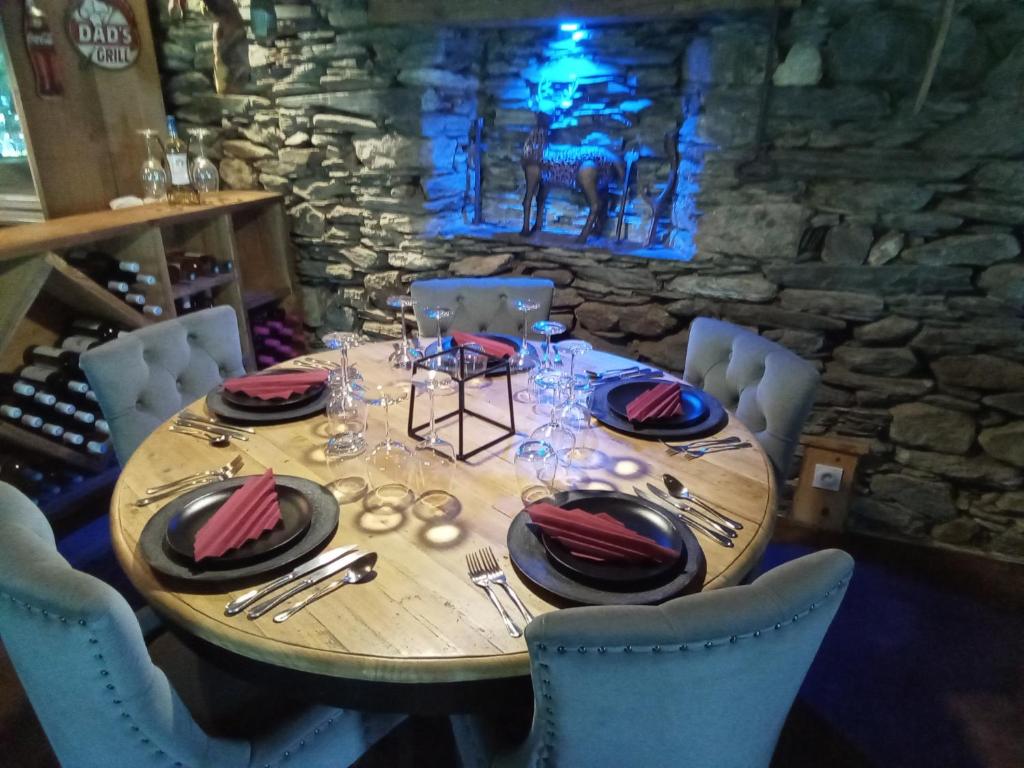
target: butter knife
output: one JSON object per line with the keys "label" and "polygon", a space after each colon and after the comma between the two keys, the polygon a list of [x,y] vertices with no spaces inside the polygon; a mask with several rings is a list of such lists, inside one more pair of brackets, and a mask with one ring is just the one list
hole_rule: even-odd
{"label": "butter knife", "polygon": [[[671,510],[665,510],[660,507],[655,507],[669,514],[673,514],[681,520],[690,528],[699,532],[723,546],[729,548],[733,548],[734,544],[730,539],[717,533],[710,528],[703,525],[697,520],[674,508]],[[633,489],[638,498],[651,502],[647,494],[634,485]]]}
{"label": "butter knife", "polygon": [[306,575],[355,551],[356,545],[346,545],[327,550],[311,560],[306,562],[264,586],[245,593],[227,604],[224,612],[226,616],[233,616],[241,612],[250,605],[284,586]]}
{"label": "butter knife", "polygon": [[346,569],[362,556],[362,552],[356,550],[347,554],[325,566],[311,572],[306,576],[298,580],[295,585],[276,596],[255,605],[246,612],[247,618],[251,620],[257,619],[271,610],[278,605],[312,586],[328,579],[334,575]]}
{"label": "butter knife", "polygon": [[711,528],[720,534],[729,538],[736,538],[737,534],[735,530],[724,525],[700,509],[684,502],[676,499],[660,488],[652,483],[647,483],[647,488],[660,500],[697,518],[705,525]]}

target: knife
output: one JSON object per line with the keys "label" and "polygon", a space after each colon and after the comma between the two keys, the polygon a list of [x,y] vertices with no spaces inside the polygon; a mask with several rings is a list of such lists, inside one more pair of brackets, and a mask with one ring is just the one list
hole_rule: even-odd
{"label": "knife", "polygon": [[293,586],[276,596],[254,606],[247,611],[246,615],[249,620],[257,619],[278,605],[314,585],[321,582],[346,569],[362,556],[362,552],[355,550],[302,578]]}
{"label": "knife", "polygon": [[[733,548],[734,544],[729,538],[721,535],[680,511],[674,509],[670,512],[675,515],[680,519],[688,526],[702,533],[723,546],[729,548]],[[650,502],[648,495],[634,485],[633,490],[638,497]],[[669,510],[663,510],[664,512],[669,513]],[[653,505],[659,509],[663,508]]]}
{"label": "knife", "polygon": [[228,603],[224,612],[226,616],[233,616],[239,613],[253,603],[285,585],[310,573],[356,550],[356,545],[346,545],[327,550],[316,557],[262,587],[249,591]]}
{"label": "knife", "polygon": [[712,530],[720,536],[731,539],[737,536],[735,530],[726,527],[703,511],[673,498],[660,488],[648,482],[647,487],[658,499],[684,512],[700,521],[703,526]]}

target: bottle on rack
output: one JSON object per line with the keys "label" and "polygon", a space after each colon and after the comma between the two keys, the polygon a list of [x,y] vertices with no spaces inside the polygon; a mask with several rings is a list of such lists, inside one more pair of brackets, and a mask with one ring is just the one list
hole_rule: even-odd
{"label": "bottle on rack", "polygon": [[0,373],[0,398],[11,394],[29,398],[33,397],[36,392],[35,387],[12,374],[4,373]]}
{"label": "bottle on rack", "polygon": [[70,388],[77,391],[88,391],[88,385],[74,374],[66,370],[47,365],[33,363],[33,364],[23,366],[15,371],[15,374],[37,388],[44,386],[53,392],[62,392]]}
{"label": "bottle on rack", "polygon": [[167,116],[167,123],[168,139],[164,144],[165,155],[169,173],[168,202],[174,205],[198,205],[200,201],[198,192],[192,183],[189,172],[188,151],[187,144],[178,136],[176,120],[173,116]]}
{"label": "bottle on rack", "polygon": [[64,369],[70,371],[78,370],[80,353],[71,350],[45,345],[35,345],[25,349],[22,360],[27,364],[39,364]]}
{"label": "bottle on rack", "polygon": [[84,335],[72,335],[62,339],[60,344],[61,349],[75,352],[79,354],[102,344],[106,341],[92,336]]}
{"label": "bottle on rack", "polygon": [[71,336],[90,336],[102,342],[116,338],[124,331],[114,324],[104,320],[85,318],[75,318],[70,325],[69,332]]}
{"label": "bottle on rack", "polygon": [[110,281],[134,281],[142,270],[139,262],[117,259],[105,252],[97,250],[74,249],[66,253],[64,258],[69,264],[98,282],[104,284]]}

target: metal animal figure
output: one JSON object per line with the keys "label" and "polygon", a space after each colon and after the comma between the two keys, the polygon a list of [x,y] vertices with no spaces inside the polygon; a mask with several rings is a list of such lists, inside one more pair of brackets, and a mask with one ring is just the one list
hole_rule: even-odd
{"label": "metal animal figure", "polygon": [[[587,220],[576,240],[582,244],[590,235],[602,232],[607,212],[608,189],[613,177],[622,180],[625,176],[623,159],[609,150],[597,147],[548,144],[551,116],[538,112],[536,116],[536,124],[524,143],[521,164],[525,174],[526,190],[523,202],[523,227],[521,233],[524,237],[540,231],[544,207],[549,190],[554,186],[581,191],[586,198],[589,208]],[[535,198],[537,205],[535,223],[530,227],[531,209]]]}

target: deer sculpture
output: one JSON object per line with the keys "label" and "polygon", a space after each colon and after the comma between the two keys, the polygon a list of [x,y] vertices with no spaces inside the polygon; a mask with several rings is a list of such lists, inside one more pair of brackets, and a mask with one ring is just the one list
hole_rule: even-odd
{"label": "deer sculpture", "polygon": [[[588,146],[554,145],[548,143],[552,116],[537,111],[535,124],[524,144],[521,162],[526,182],[526,190],[523,202],[523,227],[520,235],[527,237],[541,230],[543,211],[550,187],[558,187],[581,191],[585,196],[589,209],[587,219],[576,241],[584,244],[590,235],[597,235],[602,231],[607,214],[608,189],[613,178],[624,180],[624,163],[622,158],[607,149]],[[531,227],[531,210],[536,199],[536,218]]]}

